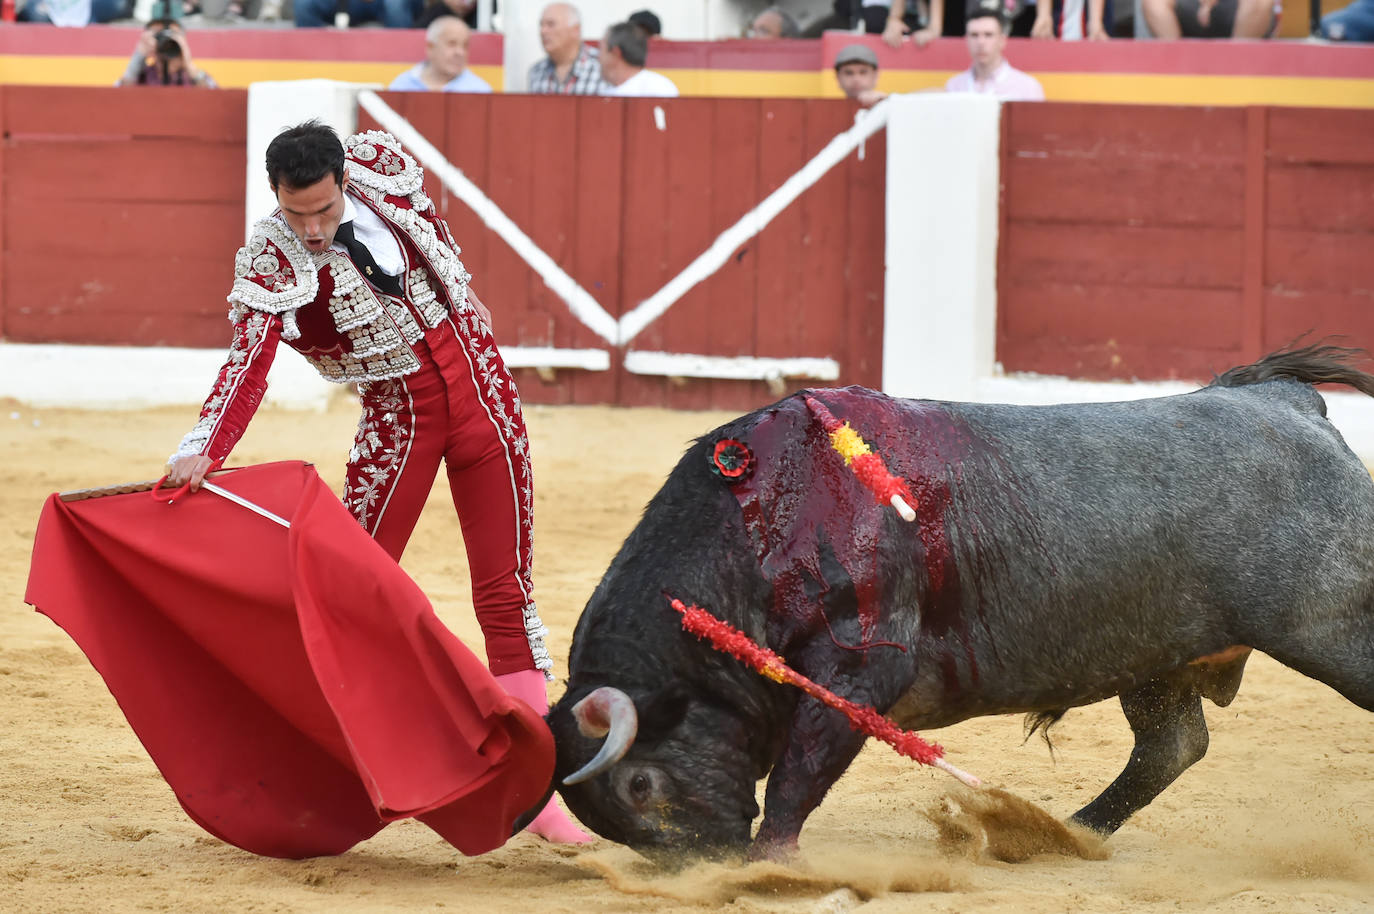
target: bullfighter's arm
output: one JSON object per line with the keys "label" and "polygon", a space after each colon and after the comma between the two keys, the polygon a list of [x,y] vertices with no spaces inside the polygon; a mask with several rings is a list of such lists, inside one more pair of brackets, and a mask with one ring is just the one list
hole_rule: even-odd
{"label": "bullfighter's arm", "polygon": [[195,426],[183,439],[177,451],[169,458],[168,485],[179,486],[189,481],[197,488],[207,471],[224,460],[241,437],[265,394],[268,374],[282,331],[282,320],[279,316],[248,310],[234,323],[234,334],[228,354]]}

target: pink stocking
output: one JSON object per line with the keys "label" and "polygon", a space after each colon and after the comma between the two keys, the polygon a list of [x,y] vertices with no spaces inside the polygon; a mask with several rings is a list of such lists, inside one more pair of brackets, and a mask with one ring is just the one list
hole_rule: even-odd
{"label": "pink stocking", "polygon": [[[579,844],[593,841],[594,837],[581,830],[557,804],[556,798],[551,798],[549,802],[527,827],[528,831],[554,843]],[[539,670],[534,669],[494,676],[498,683],[510,695],[523,701],[543,717],[548,711],[544,674]]]}

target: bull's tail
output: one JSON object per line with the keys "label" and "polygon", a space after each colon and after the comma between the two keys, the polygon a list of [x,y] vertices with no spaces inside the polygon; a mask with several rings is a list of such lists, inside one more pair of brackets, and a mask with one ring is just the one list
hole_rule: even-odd
{"label": "bull's tail", "polygon": [[1214,379],[1211,386],[1235,387],[1278,379],[1290,379],[1310,384],[1323,383],[1335,383],[1347,385],[1374,397],[1374,375],[1354,368],[1351,364],[1369,359],[1369,353],[1364,349],[1318,344],[1298,348],[1284,348],[1268,355],[1253,364],[1230,369]]}

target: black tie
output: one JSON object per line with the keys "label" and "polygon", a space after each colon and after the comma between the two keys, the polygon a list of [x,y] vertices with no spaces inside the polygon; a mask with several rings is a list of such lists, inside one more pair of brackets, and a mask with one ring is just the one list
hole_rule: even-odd
{"label": "black tie", "polygon": [[388,294],[403,298],[403,291],[399,277],[389,275],[379,267],[366,245],[355,237],[353,221],[340,223],[336,231],[335,240],[346,248],[354,264],[375,287]]}

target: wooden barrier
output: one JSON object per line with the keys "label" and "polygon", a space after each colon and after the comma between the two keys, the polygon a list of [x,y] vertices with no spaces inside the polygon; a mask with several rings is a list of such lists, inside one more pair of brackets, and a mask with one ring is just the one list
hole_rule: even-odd
{"label": "wooden barrier", "polygon": [[[678,99],[664,101],[587,98],[435,96],[388,92],[382,97],[426,136],[615,318],[660,289],[714,240],[853,122],[853,105],[837,100]],[[755,238],[630,343],[635,350],[728,356],[831,357],[841,364],[841,383],[880,384],[885,162],[882,133],[868,143],[862,161],[852,156],[824,177]],[[464,247],[463,259],[479,293],[496,314],[498,335],[508,345],[578,348],[608,345],[575,320],[532,270],[430,175],[428,188]],[[533,402],[611,402],[684,408],[743,408],[775,398],[762,382],[672,379],[626,373],[616,352],[611,372],[558,372],[556,385],[520,376],[522,395]],[[664,109],[663,129],[659,128],[654,108]]]}
{"label": "wooden barrier", "polygon": [[1363,139],[1374,134],[1374,113],[1351,110],[1263,108],[1233,109],[1013,104],[1004,110],[1002,155],[1004,184],[999,264],[997,353],[1004,368],[1090,378],[1203,378],[1303,335],[1345,334],[1354,344],[1374,346],[1374,152]]}
{"label": "wooden barrier", "polygon": [[[1343,332],[1354,344],[1374,345],[1374,149],[1374,113],[1359,110],[1011,104],[1004,109],[997,357],[1005,368],[1089,378],[1201,378],[1307,333]],[[0,337],[9,341],[220,347],[228,340],[224,301],[243,224],[246,93],[0,86],[0,259]],[[653,294],[852,121],[855,108],[839,100],[678,99],[658,100],[395,94],[385,96],[615,318]],[[826,175],[628,345],[630,350],[722,356],[827,357],[841,365],[839,383],[880,384],[886,146],[882,132]],[[496,313],[498,337],[511,346],[609,349],[610,372],[559,369],[552,382],[521,373],[527,401],[744,409],[775,397],[763,382],[667,378],[626,372],[623,354],[580,323],[529,266],[430,175],[428,187],[462,244],[475,287]]]}
{"label": "wooden barrier", "polygon": [[3,275],[0,279],[0,335],[13,342],[70,342],[151,345],[216,346],[228,344],[225,297],[232,277],[232,254],[242,242],[246,91],[143,88],[135,92],[113,89],[10,86],[2,89],[4,150],[0,170],[3,217]]}

